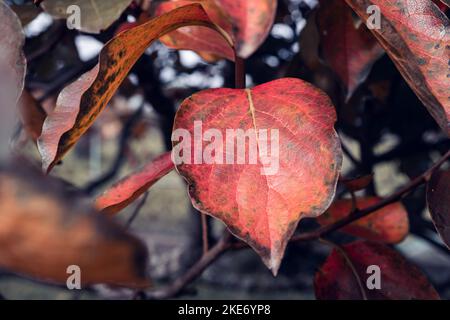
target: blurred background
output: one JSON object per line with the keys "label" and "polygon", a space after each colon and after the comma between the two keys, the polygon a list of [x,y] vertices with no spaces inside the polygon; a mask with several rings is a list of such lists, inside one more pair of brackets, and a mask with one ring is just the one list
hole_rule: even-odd
{"label": "blurred background", "polygon": [[[422,104],[404,81],[388,57],[384,55],[376,62],[366,82],[362,84],[348,102],[342,100],[342,90],[331,69],[323,62],[314,16],[317,0],[279,0],[276,21],[265,43],[247,62],[247,85],[253,86],[286,76],[296,77],[312,82],[327,92],[336,104],[339,119],[336,126],[345,148],[343,175],[352,177],[374,172],[374,181],[365,194],[384,196],[427,169],[450,145]],[[52,174],[70,182],[93,197],[117,180],[170,148],[170,137],[174,115],[181,101],[193,93],[206,88],[233,87],[233,63],[224,60],[208,63],[191,51],[176,51],[156,42],[141,58],[114,98],[95,124]],[[27,37],[25,48],[28,64],[26,88],[47,114],[54,108],[57,95],[64,87],[96,64],[99,51],[123,23],[136,21],[139,11],[138,6],[132,6],[107,30],[97,35],[67,29],[66,24],[37,9],[30,1],[8,1],[21,18]],[[182,298],[265,299],[314,299],[313,275],[329,253],[329,248],[316,242],[289,246],[278,277],[274,278],[252,250],[226,253],[183,294]],[[143,205],[130,228],[148,245],[150,256],[150,272],[157,285],[167,283],[184,271],[201,255],[200,215],[191,207],[183,180],[173,172],[161,180],[142,198],[118,215],[117,219],[127,221],[137,207]],[[410,216],[411,235],[396,248],[424,271],[443,298],[450,298],[450,254],[435,232],[426,209],[424,187],[403,199]],[[54,299],[121,298],[128,293],[101,286],[77,292],[38,283],[0,271],[0,291],[7,299]],[[25,153],[37,163],[41,161],[35,146],[19,127],[14,142],[22,146]],[[212,237],[218,237],[224,226],[219,222],[211,220]],[[299,227],[300,231],[315,227],[314,221],[304,220]],[[338,240],[351,240],[350,236],[335,234]],[[338,196],[343,195],[343,190],[338,190]]]}

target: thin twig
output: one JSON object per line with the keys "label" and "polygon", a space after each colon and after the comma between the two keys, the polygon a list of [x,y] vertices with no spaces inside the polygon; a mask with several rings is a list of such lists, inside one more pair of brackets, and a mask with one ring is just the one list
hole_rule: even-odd
{"label": "thin twig", "polygon": [[131,225],[132,223],[139,214],[141,210],[145,204],[147,200],[149,194],[148,190],[142,197],[141,201],[140,201],[131,215],[128,220],[126,224],[126,228],[128,229]]}
{"label": "thin twig", "polygon": [[201,257],[199,261],[194,264],[188,271],[179,278],[175,280],[172,284],[164,288],[147,293],[147,299],[164,299],[171,298],[175,297],[181,293],[185,287],[199,277],[207,267],[211,265],[215,261],[225,252],[230,248],[231,242],[231,236],[227,231],[217,244],[216,244],[205,254]]}
{"label": "thin twig", "polygon": [[209,240],[208,229],[208,222],[207,220],[208,218],[206,214],[200,213],[201,214],[201,218],[202,236],[203,250],[203,254],[205,254],[208,252],[209,248],[209,243],[208,238]]}

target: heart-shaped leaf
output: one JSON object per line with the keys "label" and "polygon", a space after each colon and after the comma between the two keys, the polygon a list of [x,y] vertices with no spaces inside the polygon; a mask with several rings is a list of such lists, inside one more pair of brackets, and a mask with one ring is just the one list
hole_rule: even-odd
{"label": "heart-shaped leaf", "polygon": [[127,176],[115,184],[96,199],[96,208],[99,210],[109,214],[115,214],[130,204],[146,191],[161,178],[174,169],[174,165],[171,159],[171,153],[169,152],[154,160],[137,171]]}
{"label": "heart-shaped leaf", "polygon": [[345,0],[365,22],[370,16],[366,9],[375,4],[381,14],[381,28],[375,28],[371,30],[380,43],[385,49],[409,85],[426,107],[445,133],[450,136],[450,109],[448,68],[450,45],[450,22],[446,15],[430,0],[417,0],[413,1],[405,0]]}
{"label": "heart-shaped leaf", "polygon": [[[340,230],[352,235],[373,241],[388,243],[397,243],[402,241],[409,233],[409,223],[407,213],[401,202],[396,202],[380,209],[369,215],[352,223]],[[346,217],[351,214],[353,204],[351,199],[344,199],[342,200],[336,200],[322,216],[318,217],[317,221],[322,225],[328,225]],[[379,202],[381,199],[377,197],[369,197],[367,198],[361,198],[356,200],[357,209],[364,209]]]}
{"label": "heart-shaped leaf", "polygon": [[450,248],[450,170],[445,171],[437,171],[432,175],[430,180],[427,185],[427,200],[428,206],[431,216],[436,228],[445,244]]}
{"label": "heart-shaped leaf", "polygon": [[16,162],[15,166],[4,168],[0,171],[0,248],[0,267],[22,275],[45,281],[61,284],[65,284],[69,276],[67,272],[68,267],[73,265],[80,268],[82,285],[103,283],[120,286],[141,288],[149,285],[147,274],[147,249],[140,241],[110,220],[98,214],[81,197],[65,191],[65,186],[58,181],[46,177],[23,164]]}
{"label": "heart-shaped leaf", "polygon": [[[341,252],[334,249],[324,264],[316,274],[314,283],[316,298],[320,300],[358,300],[363,299],[361,290],[363,290],[369,300],[429,300],[440,299],[439,295],[419,269],[404,258],[396,251],[384,245],[370,242],[355,242],[342,247],[346,256]],[[359,285],[354,270],[359,278],[361,285]],[[369,291],[369,285],[373,288]]]}
{"label": "heart-shaped leaf", "polygon": [[188,25],[203,25],[219,31],[224,37],[228,36],[211,23],[206,13],[199,4],[193,4],[175,10],[120,33],[106,44],[100,54],[98,65],[75,82],[68,86],[60,93],[55,110],[49,115],[44,124],[41,136],[38,141],[38,146],[43,162],[43,169],[48,172],[81,137],[93,123],[98,115],[103,110],[133,66],[149,45],[163,35],[180,27]]}
{"label": "heart-shaped leaf", "polygon": [[[161,3],[158,8],[157,14],[167,12],[175,8],[194,2],[201,3],[204,7],[212,21],[232,35],[235,41],[237,54],[242,58],[247,58],[253,54],[264,41],[269,33],[274,21],[276,12],[277,4],[277,0],[173,0]],[[162,38],[163,43],[173,48],[180,49],[188,49],[229,59],[234,60],[233,52],[229,48],[223,40],[209,30],[199,27],[187,27],[176,31]]]}
{"label": "heart-shaped leaf", "polygon": [[[194,206],[203,213],[209,214],[223,221],[233,234],[247,242],[262,258],[265,264],[276,274],[283,256],[286,245],[295,230],[300,219],[304,217],[316,217],[325,211],[333,199],[342,160],[340,141],[334,129],[336,114],[330,99],[320,90],[301,80],[286,78],[261,85],[251,89],[211,89],[195,94],[183,102],[176,116],[173,135],[174,144],[173,155],[178,171],[189,182],[189,192]],[[211,141],[202,154],[202,131],[205,139]],[[181,136],[183,141],[177,143]]]}
{"label": "heart-shaped leaf", "polygon": [[[79,18],[81,23],[78,30],[93,33],[98,33],[106,29],[118,19],[122,13],[130,4],[133,0],[110,0],[106,1],[102,0],[44,0],[41,5],[44,10],[56,18],[69,18],[75,14],[80,14]],[[74,27],[78,27],[75,24]]]}
{"label": "heart-shaped leaf", "polygon": [[366,80],[374,63],[384,54],[384,50],[363,23],[356,24],[352,16],[352,10],[341,0],[321,0],[318,15],[318,24],[321,37],[322,49],[322,53],[325,60],[339,78],[341,82],[345,87],[347,100],[351,97],[358,86]]}

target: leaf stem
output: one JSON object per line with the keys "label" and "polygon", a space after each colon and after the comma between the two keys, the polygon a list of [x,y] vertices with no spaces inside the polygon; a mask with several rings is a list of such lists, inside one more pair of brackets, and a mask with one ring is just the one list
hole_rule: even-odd
{"label": "leaf stem", "polygon": [[235,88],[238,89],[245,89],[246,87],[246,79],[245,64],[245,60],[235,55]]}

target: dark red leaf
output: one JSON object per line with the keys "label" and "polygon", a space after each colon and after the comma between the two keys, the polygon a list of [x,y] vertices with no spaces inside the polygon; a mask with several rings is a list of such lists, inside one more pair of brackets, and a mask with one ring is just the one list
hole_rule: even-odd
{"label": "dark red leaf", "polygon": [[450,22],[446,15],[430,0],[345,0],[365,22],[368,18],[367,8],[372,5],[377,5],[381,13],[381,28],[371,30],[380,43],[385,49],[409,85],[426,107],[445,133],[450,136],[450,109],[448,67],[450,47]]}
{"label": "dark red leaf", "polygon": [[[418,268],[410,263],[396,251],[384,245],[370,242],[354,242],[343,247],[344,251],[354,267],[358,275],[366,294],[368,300],[419,300],[440,299],[439,295],[427,279]],[[334,249],[324,264],[316,274],[314,282],[316,298],[320,300],[353,300],[362,299],[361,289],[358,285],[356,278],[351,269],[348,262],[340,252]],[[367,284],[367,280],[374,272],[367,272],[369,266],[378,266],[380,269],[381,283],[381,289],[375,289],[369,290]]]}
{"label": "dark red leaf", "polygon": [[318,15],[318,24],[321,37],[322,53],[325,60],[339,78],[346,90],[346,96],[347,100],[351,97],[360,84],[364,82],[368,76],[373,65],[384,53],[383,49],[364,24],[355,22],[352,15],[352,10],[341,0],[321,0]]}
{"label": "dark red leaf", "polygon": [[445,244],[450,248],[450,170],[445,171],[437,171],[432,175],[430,180],[427,185],[427,201],[429,210],[436,228]]}

